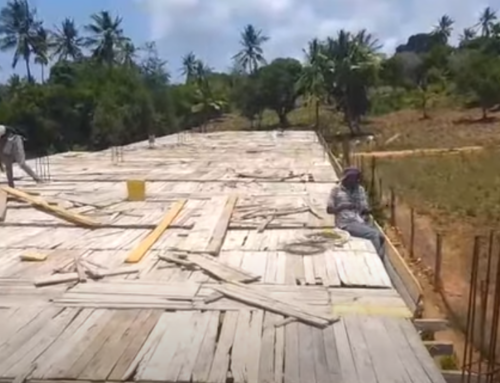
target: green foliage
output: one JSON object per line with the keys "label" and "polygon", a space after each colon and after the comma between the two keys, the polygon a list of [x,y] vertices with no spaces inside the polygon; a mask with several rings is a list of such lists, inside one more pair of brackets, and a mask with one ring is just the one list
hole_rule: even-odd
{"label": "green foliage", "polygon": [[294,59],[284,58],[280,58],[275,60],[268,65],[261,68],[257,74],[257,79],[259,86],[259,94],[262,99],[262,103],[268,108],[276,112],[280,121],[281,126],[285,127],[289,125],[287,118],[288,113],[292,111],[295,107],[298,95],[295,85],[300,77],[302,69],[301,63]]}
{"label": "green foliage", "polygon": [[[415,34],[390,57],[380,54],[378,41],[366,30],[354,32],[343,30],[323,40],[313,38],[306,49],[304,63],[288,58],[278,58],[267,64],[264,46],[271,37],[251,24],[245,26],[240,35],[240,51],[233,56],[233,68],[227,73],[216,73],[192,51],[182,58],[183,84],[172,84],[166,60],[160,57],[153,42],[138,48],[124,33],[121,17],[104,10],[91,15],[87,25],[79,26],[70,19],[63,20],[55,30],[47,29],[28,0],[9,0],[0,11],[0,50],[12,53],[14,69],[21,61],[26,68],[27,79],[12,76],[7,83],[0,86],[0,122],[18,126],[27,132],[29,150],[38,152],[79,148],[98,149],[144,139],[150,134],[162,135],[197,126],[205,127],[209,122],[237,110],[249,123],[250,129],[272,121],[286,127],[298,104],[308,106],[307,113],[300,114],[300,123],[306,125],[314,122],[315,129],[338,128],[340,115],[353,134],[361,133],[361,119],[369,113],[381,114],[409,107],[420,109],[424,118],[430,118],[428,110],[448,96],[452,89],[466,100],[481,104],[486,117],[488,109],[500,103],[500,26],[492,9],[486,7],[477,25],[464,31],[458,47],[449,44],[454,22],[448,15],[443,15],[432,30]],[[36,83],[32,74],[35,67],[40,69],[40,82]]]}
{"label": "green foliage", "polygon": [[459,67],[456,74],[456,79],[458,90],[467,95],[472,95],[482,108],[483,112],[483,118],[487,118],[488,109],[500,103],[500,57],[490,55],[486,53],[476,51],[467,57]]}

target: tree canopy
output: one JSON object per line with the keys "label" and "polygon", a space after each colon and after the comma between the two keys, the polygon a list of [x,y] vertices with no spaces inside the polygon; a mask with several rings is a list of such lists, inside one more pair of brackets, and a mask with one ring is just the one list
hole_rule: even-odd
{"label": "tree canopy", "polygon": [[239,39],[241,49],[234,53],[232,69],[225,73],[216,71],[187,47],[182,62],[183,81],[175,84],[171,79],[171,70],[153,42],[138,47],[124,32],[122,18],[106,10],[90,15],[86,25],[78,25],[68,17],[53,29],[48,29],[29,0],[9,0],[0,11],[0,50],[12,54],[12,67],[25,66],[27,77],[12,75],[5,84],[0,84],[0,122],[18,127],[28,135],[28,150],[38,153],[79,149],[94,150],[144,139],[150,134],[161,135],[201,126],[228,113],[239,113],[249,121],[248,128],[259,128],[265,110],[273,111],[282,127],[290,125],[288,114],[299,106],[311,107],[314,112],[311,126],[318,128],[321,124],[319,111],[322,106],[332,114],[340,114],[352,133],[360,133],[362,118],[370,113],[378,113],[408,106],[420,108],[424,117],[430,117],[428,111],[436,97],[453,92],[461,97],[464,103],[480,106],[486,119],[490,108],[500,104],[500,25],[495,11],[489,7],[484,10],[477,24],[462,31],[457,45],[450,44],[455,20],[445,14],[428,30],[409,36],[406,43],[399,45],[392,56],[384,55],[377,39],[368,30],[352,31],[342,30],[323,40],[314,37],[305,48],[303,60],[289,57],[266,58],[266,43],[273,38],[252,24],[243,26]]}

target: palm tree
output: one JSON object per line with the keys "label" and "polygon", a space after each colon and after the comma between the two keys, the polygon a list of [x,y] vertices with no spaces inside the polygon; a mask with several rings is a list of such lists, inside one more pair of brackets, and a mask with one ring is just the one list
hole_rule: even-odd
{"label": "palm tree", "polygon": [[189,52],[189,53],[185,55],[182,59],[182,68],[181,70],[183,75],[186,76],[186,83],[190,82],[191,80],[195,78],[196,72],[196,67],[198,63],[199,60],[198,60],[193,52]]}
{"label": "palm tree", "polygon": [[233,57],[233,58],[240,66],[244,68],[250,73],[254,73],[258,68],[259,64],[265,64],[265,59],[263,53],[262,45],[269,40],[269,37],[263,34],[262,30],[256,30],[253,25],[248,24],[241,33],[240,45],[242,46],[242,50]]}
{"label": "palm tree", "polygon": [[36,40],[33,51],[35,55],[35,63],[41,65],[41,76],[42,84],[44,81],[44,68],[48,65],[49,61],[49,52],[51,44],[48,31],[42,26],[37,29]]}
{"label": "palm tree", "polygon": [[491,29],[493,25],[497,19],[497,15],[495,11],[490,7],[489,6],[485,8],[480,17],[479,21],[480,22],[476,25],[479,26],[481,30],[481,35],[485,37],[489,37],[491,32]]}
{"label": "palm tree", "polygon": [[451,35],[453,28],[452,28],[455,21],[449,16],[447,15],[443,15],[438,21],[438,23],[434,28],[433,34],[438,35],[443,43],[447,43],[448,40]]}
{"label": "palm tree", "polygon": [[325,94],[325,79],[326,57],[321,51],[321,42],[316,38],[308,43],[308,50],[304,52],[306,56],[306,64],[304,67],[302,74],[297,83],[297,88],[298,92],[306,96],[308,105],[314,103],[315,113],[315,127],[319,128],[319,112],[321,101]]}
{"label": "palm tree", "polygon": [[10,0],[0,12],[0,51],[7,51],[14,50],[14,54],[12,64],[13,69],[17,66],[18,61],[22,58],[25,62],[28,79],[32,80],[30,64],[30,60],[36,41],[37,31],[40,25],[36,18],[36,10],[30,7],[28,0]]}
{"label": "palm tree", "polygon": [[124,65],[130,67],[134,66],[135,64],[135,60],[137,57],[137,49],[133,43],[129,40],[125,40],[123,44],[119,53],[120,57],[120,62]]}
{"label": "palm tree", "polygon": [[377,49],[379,46],[378,41],[364,31],[360,31],[356,35],[341,29],[335,38],[329,38],[321,45],[321,51],[325,58],[325,68],[324,72],[326,89],[330,100],[334,100],[337,108],[343,112],[346,122],[353,133],[359,133],[359,118],[366,113],[368,105],[367,89],[373,81],[378,68],[381,62]]}
{"label": "palm tree", "polygon": [[82,53],[81,48],[84,42],[83,38],[79,36],[79,32],[73,19],[67,18],[61,23],[61,28],[56,28],[56,31],[53,35],[53,57],[57,57],[58,61],[71,59],[76,60],[82,57]]}
{"label": "palm tree", "polygon": [[474,29],[472,28],[464,28],[464,29],[460,37],[460,41],[461,43],[469,41],[473,39],[476,35],[476,33]]}
{"label": "palm tree", "polygon": [[92,23],[84,27],[91,35],[87,38],[86,45],[92,49],[92,54],[98,61],[108,63],[106,64],[111,65],[116,61],[118,52],[118,47],[122,46],[126,39],[121,28],[122,18],[118,17],[112,18],[111,14],[107,11],[101,11],[100,13],[91,15]]}

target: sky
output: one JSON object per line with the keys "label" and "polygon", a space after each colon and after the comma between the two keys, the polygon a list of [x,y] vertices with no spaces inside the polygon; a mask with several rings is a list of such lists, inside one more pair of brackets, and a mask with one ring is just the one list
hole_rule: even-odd
{"label": "sky", "polygon": [[[306,1],[292,0],[31,0],[31,4],[37,8],[39,17],[44,20],[46,26],[51,28],[60,24],[65,17],[73,18],[78,25],[88,24],[91,13],[107,10],[122,17],[124,32],[139,46],[148,41],[155,41],[161,57],[167,61],[173,78],[180,79],[181,57],[191,51],[217,70],[227,70],[231,65],[231,58],[239,49],[239,34],[246,24],[252,24],[271,38],[264,47],[268,60],[281,56],[303,58],[302,50],[313,37],[322,38],[333,35],[341,28],[355,31],[365,28],[376,36],[384,45],[383,51],[390,54],[398,44],[405,42],[409,35],[419,32],[431,30],[441,16],[447,14],[455,20],[455,39],[463,28],[476,24],[478,16],[485,7],[500,8],[499,0],[310,0]],[[16,69],[11,69],[12,53],[0,53],[0,79],[5,80],[13,73],[26,74],[21,62]],[[8,0],[0,0],[0,8],[4,6]]]}

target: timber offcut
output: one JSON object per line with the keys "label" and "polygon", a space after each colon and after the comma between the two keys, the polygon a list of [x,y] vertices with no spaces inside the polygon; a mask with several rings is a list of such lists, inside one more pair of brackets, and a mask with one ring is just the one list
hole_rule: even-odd
{"label": "timber offcut", "polygon": [[[122,160],[115,161],[111,150],[93,153],[71,152],[50,157],[52,181],[37,186],[19,174],[18,191],[0,188],[0,206],[5,206],[0,227],[0,381],[150,382],[255,383],[440,383],[446,382],[415,327],[412,314],[369,241],[331,235],[334,220],[325,213],[326,198],[337,177],[317,136],[312,132],[292,131],[283,133],[261,132],[186,133],[157,139],[152,149],[146,141],[123,147]],[[131,180],[145,181],[145,200],[128,200],[127,182]]]}

